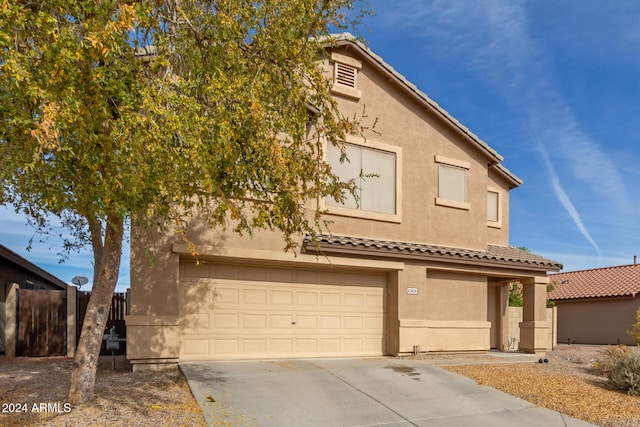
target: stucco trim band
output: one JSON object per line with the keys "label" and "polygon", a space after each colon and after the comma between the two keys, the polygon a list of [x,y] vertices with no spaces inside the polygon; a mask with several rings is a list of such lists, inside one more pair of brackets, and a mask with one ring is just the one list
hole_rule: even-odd
{"label": "stucco trim band", "polygon": [[[404,270],[405,262],[381,260],[327,257],[321,254],[297,254],[297,256],[291,253],[229,248],[222,249],[213,246],[197,245],[198,257],[212,257],[230,259],[245,263],[250,262],[276,262],[288,264],[296,264],[300,266],[326,266],[364,268],[380,271],[395,271]],[[186,244],[174,243],[172,249],[173,252],[183,256],[192,256],[191,252]]]}

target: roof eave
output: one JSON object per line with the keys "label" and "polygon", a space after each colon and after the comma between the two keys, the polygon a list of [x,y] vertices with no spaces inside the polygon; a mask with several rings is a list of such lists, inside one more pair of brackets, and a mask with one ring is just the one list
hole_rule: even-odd
{"label": "roof eave", "polygon": [[0,257],[4,258],[21,268],[26,270],[44,279],[61,288],[66,290],[69,286],[60,279],[29,261],[23,257],[12,251],[4,245],[0,245]]}
{"label": "roof eave", "polygon": [[500,175],[506,179],[511,189],[512,188],[516,188],[523,184],[523,181],[508,169],[500,163],[493,166]]}
{"label": "roof eave", "polygon": [[371,256],[386,258],[406,259],[452,263],[453,264],[503,268],[540,272],[559,271],[563,266],[513,261],[511,260],[498,260],[469,256],[451,255],[436,253],[395,249],[382,249],[375,247],[364,247],[352,245],[346,245],[323,242],[318,242],[317,247],[309,242],[304,246],[313,250],[317,250],[324,254]]}

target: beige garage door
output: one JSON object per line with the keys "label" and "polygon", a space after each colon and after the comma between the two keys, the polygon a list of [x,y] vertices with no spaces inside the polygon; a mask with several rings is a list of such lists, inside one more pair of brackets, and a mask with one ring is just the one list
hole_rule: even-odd
{"label": "beige garage door", "polygon": [[180,304],[181,360],[193,360],[280,357],[351,356],[383,355],[384,288],[386,280],[384,274],[371,274],[352,272],[318,271],[215,264],[204,270],[185,265],[181,268]]}

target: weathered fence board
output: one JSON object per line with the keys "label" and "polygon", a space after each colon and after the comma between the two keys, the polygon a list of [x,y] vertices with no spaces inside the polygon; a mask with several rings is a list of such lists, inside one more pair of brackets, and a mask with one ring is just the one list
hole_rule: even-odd
{"label": "weathered fence board", "polygon": [[[125,324],[126,306],[126,293],[114,293],[111,303],[109,315],[105,329],[104,334],[108,334],[111,328],[115,326],[115,331],[119,338],[126,339],[126,328]],[[78,323],[77,334],[79,339],[82,328],[84,318],[91,293],[89,292],[78,292],[78,306],[77,310],[78,316]],[[113,354],[126,354],[126,341],[120,341],[120,349]],[[111,351],[106,351],[106,344],[103,340],[101,347],[101,354],[111,354]]]}
{"label": "weathered fence board", "polygon": [[17,337],[16,356],[60,356],[66,354],[66,291],[34,290],[19,289],[17,295],[18,304],[17,319]]}

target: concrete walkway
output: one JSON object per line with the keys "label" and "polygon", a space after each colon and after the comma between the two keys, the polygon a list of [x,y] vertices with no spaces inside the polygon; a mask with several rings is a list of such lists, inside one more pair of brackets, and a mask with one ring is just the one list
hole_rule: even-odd
{"label": "concrete walkway", "polygon": [[[211,426],[226,425],[291,427],[308,426],[386,426],[390,427],[411,426],[525,426],[572,427],[592,425],[546,409],[485,386],[480,386],[466,377],[440,369],[436,365],[463,363],[454,359],[412,360],[389,358],[366,359],[320,359],[181,363],[180,366],[196,399],[202,408],[207,421]],[[527,357],[533,362],[532,356],[512,355],[508,361],[515,361],[519,357]]]}

